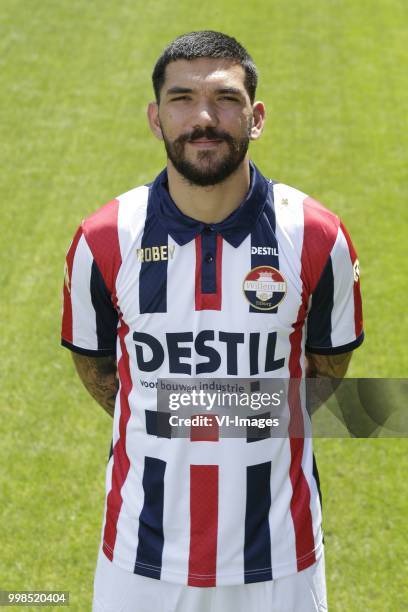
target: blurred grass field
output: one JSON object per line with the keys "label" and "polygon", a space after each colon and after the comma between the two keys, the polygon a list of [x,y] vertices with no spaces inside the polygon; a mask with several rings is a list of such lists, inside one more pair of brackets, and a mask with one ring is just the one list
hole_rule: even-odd
{"label": "blurred grass field", "polygon": [[[260,70],[259,98],[265,101],[268,111],[266,133],[252,149],[252,157],[265,175],[302,189],[341,215],[358,250],[362,269],[366,341],[354,356],[349,375],[367,377],[403,377],[407,375],[406,329],[407,249],[407,31],[408,3],[404,0],[254,0],[251,4],[220,0],[216,3],[137,1],[3,0],[0,46],[2,193],[1,306],[0,465],[0,589],[59,589],[71,592],[71,610],[90,610],[93,576],[103,512],[104,469],[109,448],[111,421],[83,391],[71,365],[69,354],[59,347],[63,259],[79,220],[112,197],[153,178],[165,163],[162,147],[149,133],[145,118],[146,103],[152,98],[150,75],[155,60],[169,39],[192,29],[218,29],[236,36],[251,52]],[[408,511],[406,475],[408,467],[406,440],[319,440],[315,444],[323,489],[329,607],[333,612],[408,610],[406,520]]]}

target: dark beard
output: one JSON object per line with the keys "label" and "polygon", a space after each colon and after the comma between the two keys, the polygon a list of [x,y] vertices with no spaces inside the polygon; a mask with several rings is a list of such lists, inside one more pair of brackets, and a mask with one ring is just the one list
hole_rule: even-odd
{"label": "dark beard", "polygon": [[[250,138],[250,125],[248,125],[248,130],[246,136],[238,140],[231,137],[228,133],[215,130],[214,128],[208,127],[204,129],[200,128],[195,129],[192,133],[182,135],[172,142],[167,139],[163,133],[164,142],[168,157],[178,172],[188,181],[192,184],[203,187],[215,185],[222,182],[235,172],[244,159],[248,150]],[[227,155],[222,159],[218,161],[213,161],[213,151],[205,150],[198,152],[198,158],[201,162],[207,160],[208,162],[200,168],[196,166],[185,158],[185,145],[187,142],[201,139],[202,138],[222,140],[227,143],[229,151]]]}

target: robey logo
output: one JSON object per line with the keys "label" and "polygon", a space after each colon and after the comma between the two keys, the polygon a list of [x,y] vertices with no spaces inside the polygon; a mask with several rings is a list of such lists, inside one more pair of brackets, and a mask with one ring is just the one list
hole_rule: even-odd
{"label": "robey logo", "polygon": [[142,263],[147,262],[166,261],[170,259],[173,259],[175,251],[175,245],[162,245],[160,246],[155,246],[140,248],[136,248],[136,253],[138,261]]}

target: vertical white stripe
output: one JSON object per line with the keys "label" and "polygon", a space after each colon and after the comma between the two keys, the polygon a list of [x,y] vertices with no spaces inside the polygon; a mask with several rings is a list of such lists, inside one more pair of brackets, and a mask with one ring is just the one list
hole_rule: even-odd
{"label": "vertical white stripe", "polygon": [[[256,312],[248,316],[250,305],[244,294],[243,285],[246,275],[251,271],[251,238],[249,234],[242,243],[239,248],[235,248],[223,239],[222,294],[222,312],[218,314],[218,329],[222,329],[234,331],[245,331],[242,322],[247,321],[249,325],[257,320]],[[245,358],[245,364],[249,359]]]}
{"label": "vertical white stripe", "polygon": [[82,348],[90,350],[98,350],[98,344],[96,330],[96,314],[91,300],[90,285],[91,273],[93,258],[84,236],[82,235],[78,243],[74,258],[71,279],[71,296],[73,328],[73,345]]}
{"label": "vertical white stripe", "polygon": [[[125,448],[130,464],[129,470],[120,492],[123,501],[117,524],[117,534],[114,553],[114,559],[119,565],[133,572],[136,559],[138,541],[139,517],[144,503],[143,477],[145,456],[157,456],[157,454],[151,454],[147,448],[148,438],[145,425],[145,410],[146,404],[146,394],[140,395],[140,372],[138,372],[133,354],[135,349],[131,330],[124,339],[126,350],[129,356],[130,377],[132,382],[132,387],[128,399],[130,414],[125,433]],[[115,433],[119,436],[119,415],[115,413]]]}
{"label": "vertical white stripe", "polygon": [[312,519],[312,526],[315,546],[316,550],[321,544],[322,540],[322,532],[321,528],[322,520],[322,513],[317,485],[316,481],[313,475],[313,441],[311,437],[306,437],[304,441],[304,447],[302,459],[302,469],[309,487],[310,495],[310,508]]}
{"label": "vertical white stripe", "polygon": [[245,524],[247,488],[246,475],[246,461],[248,457],[248,444],[245,439],[223,438],[221,442],[223,451],[220,457],[219,474],[218,515],[217,566],[217,585],[229,584],[244,581],[244,557],[243,553],[245,538]]}
{"label": "vertical white stripe", "polygon": [[109,460],[107,466],[105,476],[105,492],[106,490],[104,505],[104,510],[102,527],[101,532],[101,547],[103,543],[103,538],[106,524],[107,510],[107,496],[110,490],[111,490],[112,482],[113,454]]}
{"label": "vertical white stripe", "polygon": [[139,276],[141,264],[137,257],[137,248],[140,248],[146,218],[148,194],[148,187],[142,186],[123,195],[119,198],[118,221],[118,233],[122,264],[119,270],[116,282],[117,297],[126,322],[131,328],[135,323],[136,317],[139,312]]}
{"label": "vertical white stripe", "polygon": [[[144,493],[142,484],[144,465],[144,457],[141,455],[141,462],[137,464],[133,461],[130,466],[125,482],[121,490],[121,494],[123,501],[117,524],[117,533],[113,560],[120,566],[128,570],[133,572],[136,559],[138,542],[139,517],[144,503]],[[128,422],[127,433],[127,438],[126,442],[129,440],[129,424]],[[126,449],[129,454],[128,444],[126,443]]]}
{"label": "vertical white stripe", "polygon": [[192,443],[187,439],[171,439],[166,446],[168,452],[165,479],[164,507],[163,516],[164,545],[162,559],[162,580],[187,584],[190,540],[190,467],[189,448]]}
{"label": "vertical white stripe", "polygon": [[[113,439],[113,445],[114,447],[119,438],[119,431],[120,409],[120,386],[116,398],[115,405],[115,409],[113,421],[113,431],[112,435]],[[120,360],[122,356],[121,346],[118,338],[116,349],[116,359],[118,364]]]}
{"label": "vertical white stripe", "polygon": [[355,331],[354,308],[354,298],[353,287],[354,281],[353,268],[347,242],[340,227],[338,235],[331,253],[333,272],[334,285],[333,306],[331,321],[332,331],[331,336],[332,346],[335,347],[344,345],[356,339]]}
{"label": "vertical white stripe", "polygon": [[122,261],[124,260],[129,251],[141,237],[143,231],[146,215],[149,190],[148,186],[141,186],[130,191],[124,194],[119,197],[118,224],[118,232]]}
{"label": "vertical white stripe", "polygon": [[[182,246],[178,245],[170,235],[168,238],[168,245],[169,257],[167,265],[167,315],[168,323],[163,325],[167,331],[180,331],[184,328],[185,331],[193,331],[191,319],[194,319],[195,305],[195,272],[196,264],[195,243],[194,239]],[[184,315],[187,310],[190,316],[190,321],[185,319]],[[180,313],[183,312],[182,323],[185,324],[180,327]]]}
{"label": "vertical white stripe", "polygon": [[289,438],[275,440],[279,447],[273,458],[271,470],[271,481],[270,485],[271,497],[271,507],[269,518],[271,541],[272,574],[274,579],[286,574],[297,571],[296,556],[296,540],[290,505],[293,492],[289,472],[291,460],[291,452]]}
{"label": "vertical white stripe", "polygon": [[[278,324],[283,340],[283,347],[286,358],[286,369],[280,376],[289,376],[290,343],[289,338],[293,330],[293,324],[297,319],[302,297],[301,262],[304,234],[304,225],[303,204],[304,194],[285,185],[277,184],[274,188],[274,204],[276,220],[276,234],[279,251],[279,264],[280,270],[287,283],[287,294],[278,309]],[[304,346],[302,337],[300,362],[303,372],[304,356]]]}
{"label": "vertical white stripe", "polygon": [[299,278],[301,269],[301,257],[303,245],[304,228],[303,205],[305,194],[282,184],[277,184],[273,186],[274,198],[274,205],[276,220],[276,234],[279,246],[279,258],[281,261],[281,256],[294,267]]}

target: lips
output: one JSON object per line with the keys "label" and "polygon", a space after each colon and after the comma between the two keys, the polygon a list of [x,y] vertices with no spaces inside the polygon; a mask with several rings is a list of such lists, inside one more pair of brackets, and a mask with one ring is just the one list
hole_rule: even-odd
{"label": "lips", "polygon": [[216,146],[222,142],[224,142],[222,140],[218,139],[210,140],[212,139],[195,139],[197,140],[189,141],[189,145],[190,144],[194,146],[198,146],[204,148],[210,148]]}

